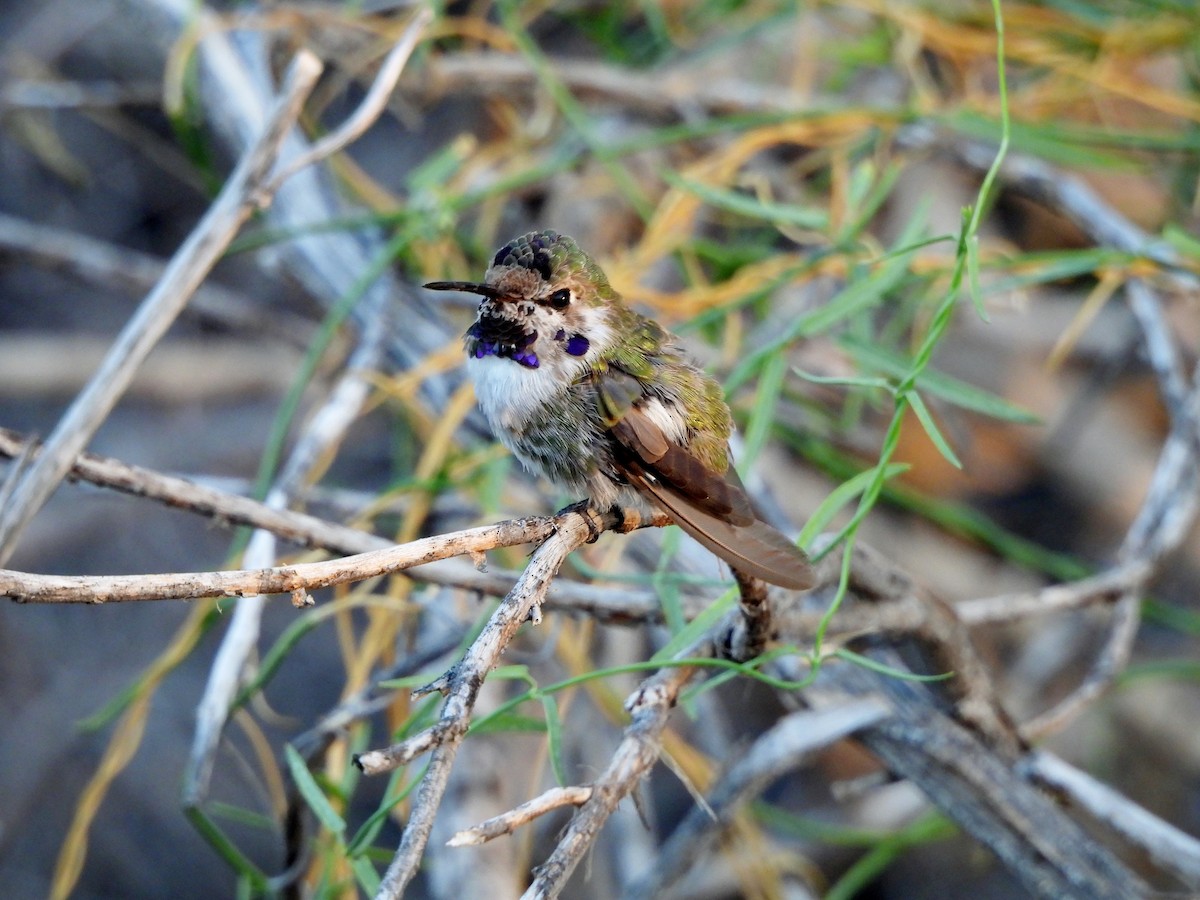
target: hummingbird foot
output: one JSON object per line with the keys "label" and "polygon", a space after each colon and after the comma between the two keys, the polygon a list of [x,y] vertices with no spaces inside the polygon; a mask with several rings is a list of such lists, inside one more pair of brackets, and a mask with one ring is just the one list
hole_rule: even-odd
{"label": "hummingbird foot", "polygon": [[605,516],[595,509],[589,500],[585,499],[569,505],[558,512],[558,516],[575,513],[583,518],[589,532],[589,537],[586,543],[591,544],[596,542],[605,529]]}
{"label": "hummingbird foot", "polygon": [[739,609],[741,613],[740,621],[723,637],[721,655],[733,661],[744,662],[761,655],[775,636],[775,628],[766,583],[760,579],[735,569],[732,570],[739,589]]}

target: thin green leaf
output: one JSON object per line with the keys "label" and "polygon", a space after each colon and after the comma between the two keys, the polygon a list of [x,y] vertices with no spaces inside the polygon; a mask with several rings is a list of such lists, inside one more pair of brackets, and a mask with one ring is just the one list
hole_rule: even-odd
{"label": "thin green leaf", "polygon": [[381,883],[378,872],[367,856],[360,855],[351,859],[351,867],[356,880],[366,896],[373,897],[378,895]]}
{"label": "thin green leaf", "polygon": [[751,811],[755,817],[771,829],[804,841],[813,841],[835,846],[858,847],[873,847],[892,837],[896,832],[849,827],[800,815],[763,801],[751,803]]}
{"label": "thin green leaf", "polygon": [[594,117],[574,96],[562,81],[551,62],[525,27],[525,23],[518,11],[521,4],[512,0],[503,0],[497,6],[506,35],[515,43],[518,50],[528,61],[542,87],[558,107],[563,116],[589,148],[622,193],[643,219],[648,220],[654,210],[628,169],[619,164],[613,150],[600,138]]}
{"label": "thin green leaf", "polygon": [[334,834],[341,835],[345,830],[345,822],[333,807],[308,768],[305,761],[292,745],[288,744],[284,748],[286,762],[290,773],[302,797],[321,823]]}
{"label": "thin green leaf", "polygon": [[219,817],[226,820],[258,829],[265,832],[272,832],[278,828],[278,820],[271,816],[228,803],[217,801],[210,801],[206,806],[214,818]]}
{"label": "thin green leaf", "polygon": [[757,382],[753,407],[751,411],[749,422],[744,435],[744,446],[740,462],[742,468],[751,467],[760,454],[770,435],[787,368],[787,358],[782,352],[767,359],[764,363]]}
{"label": "thin green leaf", "polygon": [[697,640],[733,606],[737,595],[736,590],[732,589],[727,591],[678,632],[652,657],[652,661],[661,664],[667,661]]}
{"label": "thin green leaf", "polygon": [[944,234],[911,241],[902,245],[898,245],[872,260],[877,264],[900,256],[909,254],[926,247],[944,243],[953,243],[957,241],[957,236],[952,234]]}
{"label": "thin green leaf", "polygon": [[406,175],[405,180],[410,192],[438,191],[446,184],[462,166],[467,155],[464,143],[458,140],[452,140],[441,148],[435,151],[413,168]]}
{"label": "thin green leaf", "polygon": [[[863,276],[851,278],[837,295],[821,307],[799,317],[775,337],[753,352],[729,375],[726,381],[726,390],[731,392],[759,371],[763,360],[800,338],[823,332],[878,303],[902,281],[907,272],[911,251],[871,267]],[[897,243],[903,246],[911,243],[925,226],[921,215],[913,215]]]}
{"label": "thin green leaf", "polygon": [[[834,243],[838,245],[846,245],[856,240],[875,218],[879,210],[891,195],[897,182],[907,169],[906,165],[897,161],[890,164],[884,171],[881,176],[875,173],[873,163],[860,168],[872,173],[872,180],[868,183],[865,193],[853,196],[848,206],[848,214],[844,225],[835,238]],[[940,242],[946,238],[934,238],[921,244]]]}
{"label": "thin green leaf", "polygon": [[545,732],[547,726],[545,721],[539,718],[514,714],[492,715],[474,725],[470,729],[470,734],[480,734],[502,732],[537,733]]}
{"label": "thin green leaf", "polygon": [[513,665],[500,666],[492,670],[487,676],[487,680],[517,680],[524,681],[536,687],[536,681],[531,674],[527,665],[521,664],[511,664]]}
{"label": "thin green leaf", "polygon": [[265,874],[247,857],[236,846],[199,806],[184,806],[184,814],[191,825],[237,875],[246,880],[261,894],[266,893],[268,882]]}
{"label": "thin green leaf", "polygon": [[873,160],[867,159],[852,168],[845,195],[848,213],[853,213],[864,202],[876,180],[878,172]]}
{"label": "thin green leaf", "polygon": [[263,657],[256,671],[253,679],[242,687],[235,700],[235,707],[239,707],[268,683],[301,639],[326,619],[333,617],[339,613],[339,607],[333,604],[326,604],[306,610],[292,621]]}
{"label": "thin green leaf", "polygon": [[980,275],[979,244],[978,236],[974,235],[966,242],[968,282],[969,293],[974,307],[981,321],[985,323],[991,323],[983,299]]}
{"label": "thin green leaf", "polygon": [[[167,673],[159,671],[153,676],[150,670],[145,670],[116,696],[96,712],[77,723],[76,727],[84,733],[97,731],[105,727],[119,716],[137,699],[144,694],[156,690],[159,678]],[[209,603],[210,607],[197,629],[196,639],[204,635],[217,623],[223,620],[222,613],[223,606],[215,601],[197,601],[203,603]],[[172,670],[182,663],[185,657],[181,657],[171,666]]]}
{"label": "thin green leaf", "polygon": [[1130,265],[1135,258],[1130,254],[1109,248],[1085,248],[1076,250],[1024,254],[1005,260],[1004,271],[991,280],[984,291],[985,295],[1003,294],[1042,285],[1055,283],[1094,275],[1104,267],[1120,267]]}
{"label": "thin green leaf", "polygon": [[[1075,125],[1057,116],[1048,123],[1020,122],[1011,124],[1012,143],[1020,151],[1049,161],[1067,164],[1074,168],[1089,167],[1131,170],[1139,166],[1137,158],[1121,153],[1127,150],[1152,150],[1160,152],[1195,150],[1194,139],[1189,140],[1184,133],[1158,135],[1141,132],[1118,132],[1107,126],[1103,129]],[[1003,123],[968,110],[958,110],[937,118],[947,127],[972,138],[996,142],[1003,133]]]}
{"label": "thin green leaf", "polygon": [[1185,609],[1170,603],[1149,599],[1143,603],[1143,616],[1149,621],[1172,629],[1178,632],[1195,636],[1200,636],[1200,614],[1192,610]]}
{"label": "thin green leaf", "polygon": [[420,783],[428,766],[426,765],[401,789],[397,791],[396,786],[402,779],[406,770],[402,768],[392,773],[385,795],[385,799],[375,811],[366,819],[346,846],[346,851],[349,856],[366,855],[370,852],[372,843],[383,828],[395,806],[403,802]]}
{"label": "thin green leaf", "polygon": [[686,622],[678,580],[672,577],[669,567],[678,550],[682,533],[679,528],[668,528],[663,533],[659,560],[651,580],[651,585],[659,601],[668,630],[673,634],[684,628]]}
{"label": "thin green leaf", "polygon": [[1192,659],[1172,659],[1129,665],[1118,678],[1118,684],[1124,686],[1134,682],[1152,679],[1168,679],[1192,681],[1200,681],[1200,663]]}
{"label": "thin green leaf", "polygon": [[931,813],[885,839],[871,851],[858,859],[825,893],[825,900],[851,900],[856,897],[869,885],[897,858],[914,846],[950,838],[958,833],[955,825],[937,813]]}
{"label": "thin green leaf", "polygon": [[1190,233],[1175,223],[1169,223],[1164,226],[1163,237],[1176,251],[1190,256],[1194,259],[1200,259],[1200,239]]}
{"label": "thin green leaf", "polygon": [[557,783],[561,786],[568,786],[567,774],[563,756],[562,725],[557,703],[554,697],[548,694],[543,694],[541,698],[545,717],[545,727],[551,764]]}
{"label": "thin green leaf", "polygon": [[[1066,554],[1054,552],[1004,529],[978,510],[962,504],[942,501],[902,484],[891,484],[884,487],[882,497],[893,505],[921,516],[951,534],[974,540],[1017,565],[1046,574],[1057,580],[1067,581],[1079,579],[1093,572],[1093,568]],[[785,431],[782,436],[786,444],[832,478],[844,480],[863,474],[864,469],[827,441],[794,431]],[[1144,607],[1148,620],[1159,621],[1153,617],[1160,611],[1150,602]],[[1200,634],[1200,617],[1197,617],[1195,633]],[[874,473],[874,467],[864,471]]]}
{"label": "thin green leaf", "polygon": [[665,180],[672,185],[695,195],[711,206],[751,218],[778,224],[797,226],[814,230],[825,230],[828,226],[828,215],[824,210],[761,200],[750,195],[693,181],[682,177],[665,168],[659,171]]}
{"label": "thin green leaf", "polygon": [[953,671],[936,675],[920,675],[895,668],[849,650],[842,648],[835,651],[833,655],[842,660],[883,675],[900,680],[919,682],[938,682],[948,680],[954,676]]}
{"label": "thin green leaf", "polygon": [[[1033,413],[984,390],[946,374],[926,369],[918,377],[916,383],[922,390],[956,406],[1001,420],[1024,424],[1040,424],[1041,420]],[[838,343],[848,349],[860,367],[880,372],[897,379],[903,378],[911,369],[912,361],[875,344],[869,343],[851,335],[842,335]]]}
{"label": "thin green leaf", "polygon": [[389,679],[385,679],[379,682],[379,687],[383,689],[394,690],[401,690],[405,689],[416,688],[429,683],[438,676],[432,673],[416,673],[416,674]]}
{"label": "thin green leaf", "polygon": [[941,432],[921,396],[914,390],[907,393],[907,398],[910,405],[927,435],[944,458],[954,466],[961,470],[963,467],[961,462]]}
{"label": "thin green leaf", "polygon": [[873,377],[833,376],[822,376],[806,372],[793,366],[792,370],[794,374],[807,381],[819,384],[877,389],[894,394],[895,388],[892,382],[885,378]]}
{"label": "thin green leaf", "polygon": [[[802,547],[809,548],[815,537],[823,531],[840,511],[864,490],[874,477],[874,468],[862,472],[843,482],[831,492],[812,514],[800,533],[797,542]],[[905,464],[889,464],[884,478],[891,479],[907,471],[910,467]]]}

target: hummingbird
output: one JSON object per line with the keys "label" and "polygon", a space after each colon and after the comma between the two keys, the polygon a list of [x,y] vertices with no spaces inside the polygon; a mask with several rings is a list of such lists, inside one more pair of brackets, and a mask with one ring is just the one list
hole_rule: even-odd
{"label": "hummingbird", "polygon": [[742,574],[799,591],[813,586],[814,576],[805,553],[757,514],[731,462],[729,440],[733,421],[719,384],[688,357],[674,334],[626,305],[597,264],[570,237],[546,229],[514,238],[496,252],[482,282],[431,282],[428,289],[481,295],[477,318],[464,335],[467,365],[481,409],[497,437],[529,470],[576,494],[584,494],[595,509],[626,508],[664,511],[679,527]]}

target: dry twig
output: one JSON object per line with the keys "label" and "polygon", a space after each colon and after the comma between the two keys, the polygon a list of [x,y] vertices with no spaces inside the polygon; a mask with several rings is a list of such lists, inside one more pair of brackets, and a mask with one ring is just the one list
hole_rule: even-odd
{"label": "dry twig", "polygon": [[[686,666],[666,667],[649,678],[626,700],[625,707],[630,716],[630,722],[605,771],[590,785],[591,795],[572,819],[551,855],[535,871],[535,876],[522,900],[559,897],[571,874],[591,848],[599,833],[622,799],[632,794],[659,757],[662,735],[681,691],[697,673],[696,669]],[[727,620],[714,628],[696,645],[682,652],[679,658],[692,658],[711,655],[732,623]]]}
{"label": "dry twig", "polygon": [[1036,750],[1023,763],[1023,769],[1036,781],[1055,791],[1066,794],[1098,820],[1105,824],[1132,845],[1147,853],[1156,863],[1194,890],[1200,889],[1200,841],[1150,813],[1111,788],[1048,752]]}
{"label": "dry twig", "polygon": [[448,557],[479,552],[500,547],[541,541],[570,521],[581,521],[573,512],[563,518],[531,517],[432,537],[340,559],[260,569],[149,575],[109,576],[56,576],[0,570],[0,596],[9,596],[21,602],[54,603],[94,603],[175,599],[258,594],[289,594],[295,590],[313,591],[327,586],[369,579]]}
{"label": "dry twig", "polygon": [[[844,706],[852,697],[885,696],[892,706],[892,715],[859,731],[858,738],[895,775],[912,781],[941,811],[999,857],[1009,871],[1033,896],[1080,899],[1141,897],[1148,888],[1111,853],[1086,834],[1049,795],[1023,777],[1009,754],[999,752],[940,712],[930,694],[918,687],[853,666],[826,666],[817,685],[805,692],[804,699],[820,709]],[[900,664],[895,654],[883,653],[883,660],[894,666]],[[783,670],[794,677],[790,667],[785,660]]]}
{"label": "dry twig", "polygon": [[277,190],[280,185],[298,171],[325,159],[344,149],[363,134],[383,114],[394,88],[423,34],[433,20],[433,8],[426,6],[419,8],[397,42],[385,57],[366,95],[352,114],[336,129],[328,133],[296,158],[288,162],[266,187],[269,193]]}
{"label": "dry twig", "polygon": [[476,826],[456,833],[449,842],[450,846],[473,846],[508,834],[540,817],[565,806],[580,806],[592,796],[593,791],[590,786],[555,787],[507,812],[480,823]]}
{"label": "dry twig", "polygon": [[840,706],[818,711],[800,711],[784,717],[756,740],[737,760],[730,763],[727,772],[714,786],[706,798],[708,808],[694,807],[665,843],[652,871],[644,873],[625,893],[627,899],[660,897],[711,847],[716,826],[726,824],[740,804],[755,797],[781,776],[807,763],[813,753],[878,722],[890,714],[890,706],[879,698],[864,698]]}
{"label": "dry twig", "polygon": [[274,109],[266,119],[259,141],[243,156],[210,209],[178,251],[163,276],[115,342],[103,366],[68,409],[0,514],[0,565],[9,559],[25,526],[59,484],[74,461],[121,396],[139,366],[176,317],[246,219],[271,198],[262,192],[286,137],[324,66],[314,55],[302,49],[290,67]]}
{"label": "dry twig", "polygon": [[[272,508],[259,501],[199,485],[186,479],[167,475],[85,452],[78,457],[67,476],[205,516],[225,526],[246,525],[265,530],[293,543],[346,556],[395,547],[393,540],[297,511]],[[661,605],[651,591],[628,589],[616,593],[609,588],[557,578],[546,597],[546,607],[588,615],[600,622],[612,624],[657,623],[662,619]],[[404,571],[415,580],[503,597],[520,574],[492,567],[485,572],[468,563],[448,558]],[[0,428],[0,457],[19,459],[36,450],[38,444],[11,430]],[[95,602],[83,586],[78,602]]]}
{"label": "dry twig", "polygon": [[[516,631],[539,608],[549,584],[569,554],[588,540],[594,527],[582,516],[570,513],[560,522],[554,534],[538,547],[522,577],[489,620],[462,660],[440,679],[417,693],[439,690],[447,696],[436,725],[392,747],[363,753],[355,761],[367,775],[389,771],[432,749],[433,754],[417,792],[400,845],[382,881],[378,896],[382,898],[398,898],[416,873],[456,755],[467,730],[478,691]],[[607,528],[616,524],[616,518],[610,514],[603,523]]]}

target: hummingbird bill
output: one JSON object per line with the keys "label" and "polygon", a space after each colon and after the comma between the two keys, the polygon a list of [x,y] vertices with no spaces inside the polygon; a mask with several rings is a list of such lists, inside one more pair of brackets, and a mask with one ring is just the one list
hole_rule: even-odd
{"label": "hummingbird bill", "polygon": [[688,358],[675,335],[625,305],[598,265],[570,237],[549,230],[529,233],[510,241],[497,251],[481,282],[432,282],[425,288],[481,295],[477,318],[464,335],[467,364],[480,407],[497,437],[529,469],[573,493],[585,495],[596,509],[603,511],[615,506],[663,511],[682,529],[741,574],[797,591],[812,587],[815,578],[806,556],[793,542],[758,516],[732,464],[729,446],[732,419],[719,384]]}

